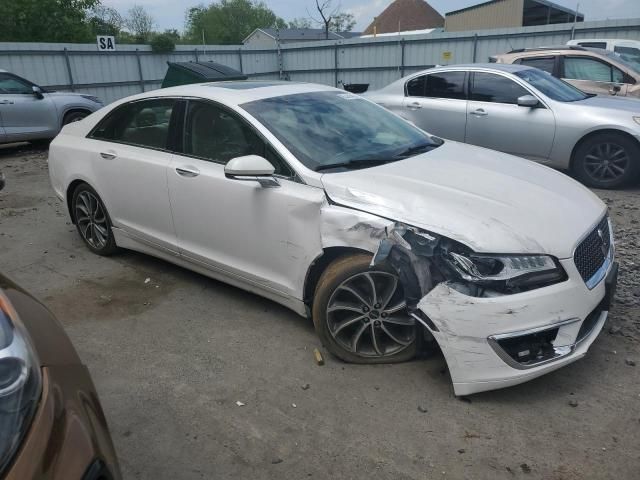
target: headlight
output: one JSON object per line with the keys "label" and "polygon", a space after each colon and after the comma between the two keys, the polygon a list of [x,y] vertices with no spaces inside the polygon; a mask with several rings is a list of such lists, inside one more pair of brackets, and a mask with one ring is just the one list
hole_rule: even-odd
{"label": "headlight", "polygon": [[560,265],[553,257],[545,255],[493,255],[470,253],[464,254],[450,251],[448,260],[450,265],[458,272],[461,278],[467,281],[483,285],[503,285],[507,287],[523,287],[542,286],[561,281],[566,278],[566,274]]}
{"label": "headlight", "polygon": [[104,103],[97,97],[92,95],[80,95],[84,98],[91,101],[101,105]]}
{"label": "headlight", "polygon": [[0,474],[11,460],[28,428],[38,403],[41,393],[41,380],[40,365],[29,339],[20,322],[15,311],[4,294],[0,291],[0,448]]}

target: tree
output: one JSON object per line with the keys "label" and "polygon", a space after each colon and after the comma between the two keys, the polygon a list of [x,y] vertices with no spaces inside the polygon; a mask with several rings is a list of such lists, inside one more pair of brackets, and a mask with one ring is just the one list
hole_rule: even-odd
{"label": "tree", "polygon": [[171,52],[175,50],[175,37],[171,34],[165,32],[154,35],[150,42],[150,45],[153,52],[160,53],[167,53]]}
{"label": "tree", "polygon": [[356,23],[354,15],[350,13],[344,12],[334,14],[330,27],[330,31],[337,32],[348,32],[352,30]]}
{"label": "tree", "polygon": [[99,0],[0,0],[0,41],[29,42],[83,42],[94,41],[89,20],[92,9],[99,5]]}
{"label": "tree", "polygon": [[155,22],[152,16],[147,12],[143,6],[135,5],[128,11],[127,17],[124,22],[126,27],[135,38],[138,43],[147,43],[150,39],[154,28]]}
{"label": "tree", "polygon": [[288,26],[288,28],[299,28],[297,29],[304,28],[311,28],[311,20],[307,18],[294,18],[293,20],[289,21]]}
{"label": "tree", "polygon": [[203,37],[205,42],[211,44],[238,44],[251,33],[254,29],[271,27],[286,28],[287,24],[284,20],[278,17],[263,2],[254,0],[220,0],[207,6],[202,5],[188,9],[185,33],[185,39],[194,43],[203,43]]}
{"label": "tree", "polygon": [[118,36],[124,25],[124,21],[120,14],[115,9],[98,4],[93,8],[89,22],[91,30],[94,35],[109,35]]}
{"label": "tree", "polygon": [[329,40],[329,34],[331,22],[333,18],[337,13],[337,7],[335,8],[332,7],[332,0],[315,0],[316,8],[319,13],[321,20],[314,20],[323,25],[325,33],[325,38]]}

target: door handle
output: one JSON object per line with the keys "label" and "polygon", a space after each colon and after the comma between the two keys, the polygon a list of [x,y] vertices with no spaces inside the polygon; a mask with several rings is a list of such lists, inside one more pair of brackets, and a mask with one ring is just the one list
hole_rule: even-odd
{"label": "door handle", "polygon": [[14,104],[14,102],[9,100],[0,100],[0,104],[6,105],[7,104]]}
{"label": "door handle", "polygon": [[418,102],[413,102],[409,104],[408,103],[407,108],[408,108],[413,110],[422,108],[422,105]]}
{"label": "door handle", "polygon": [[175,169],[178,174],[184,177],[191,178],[199,176],[200,172],[196,169],[192,167],[184,168],[177,167],[176,169]]}
{"label": "door handle", "polygon": [[487,112],[482,109],[478,109],[469,113],[472,115],[479,116],[487,116],[488,114]]}
{"label": "door handle", "polygon": [[115,154],[106,152],[101,152],[100,155],[103,159],[110,160],[114,159],[116,156]]}

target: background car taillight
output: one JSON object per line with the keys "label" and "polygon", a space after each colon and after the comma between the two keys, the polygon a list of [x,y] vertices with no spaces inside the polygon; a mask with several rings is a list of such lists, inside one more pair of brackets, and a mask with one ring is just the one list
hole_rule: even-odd
{"label": "background car taillight", "polygon": [[24,435],[28,429],[40,398],[42,385],[40,365],[27,334],[14,309],[6,296],[0,290],[0,476],[11,460],[19,446]]}

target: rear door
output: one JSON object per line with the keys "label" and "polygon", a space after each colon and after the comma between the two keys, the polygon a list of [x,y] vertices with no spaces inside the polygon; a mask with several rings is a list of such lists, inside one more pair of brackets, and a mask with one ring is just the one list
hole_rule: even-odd
{"label": "rear door", "polygon": [[625,75],[620,69],[600,59],[585,56],[569,55],[563,57],[562,62],[561,78],[572,84],[578,88],[588,93],[603,95],[615,95],[626,96],[628,86],[625,82]]}
{"label": "rear door", "polygon": [[545,160],[549,157],[555,134],[555,118],[551,110],[541,104],[534,108],[517,106],[517,98],[533,93],[507,76],[485,72],[472,72],[470,80],[470,99],[468,103],[468,115],[465,142],[476,145],[497,150],[535,160]]}
{"label": "rear door", "polygon": [[412,78],[406,83],[405,90],[404,107],[401,115],[411,121],[420,128],[428,132],[452,140],[464,142],[467,117],[466,112],[467,107],[466,90],[466,71],[450,71],[432,73]]}
{"label": "rear door", "polygon": [[42,138],[49,138],[56,135],[59,127],[57,111],[51,99],[45,93],[44,98],[37,98],[32,90],[33,84],[21,78],[9,73],[0,72],[0,115],[6,141],[15,141]]}
{"label": "rear door", "polygon": [[105,204],[114,225],[138,240],[164,250],[177,251],[175,230],[173,226],[167,183],[167,171],[173,155],[170,151],[172,139],[170,127],[180,115],[181,101],[170,98],[156,98],[130,102],[117,108],[101,121],[89,135],[90,155],[94,172],[93,179],[95,187]]}

